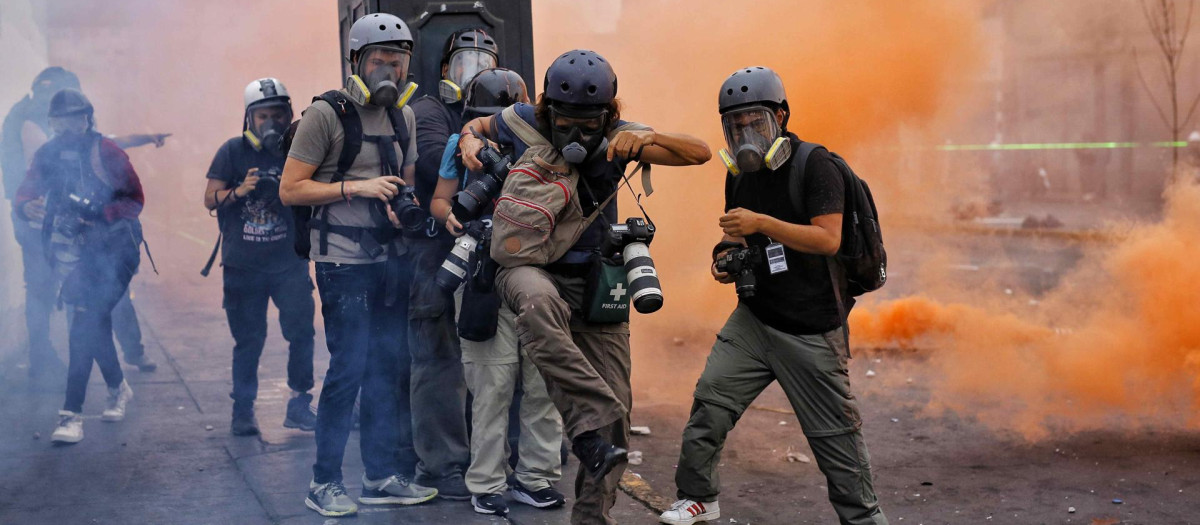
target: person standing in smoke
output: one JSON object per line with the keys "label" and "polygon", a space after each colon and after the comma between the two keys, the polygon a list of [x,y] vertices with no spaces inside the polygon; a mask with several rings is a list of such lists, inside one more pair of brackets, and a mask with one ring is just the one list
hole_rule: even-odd
{"label": "person standing in smoke", "polygon": [[[32,161],[34,152],[45,143],[51,134],[48,111],[50,100],[59,91],[66,88],[81,89],[78,77],[68,70],[55,66],[44,69],[33,81],[31,93],[15,104],[4,120],[0,142],[0,166],[6,198],[12,200]],[[50,339],[50,320],[59,283],[50,268],[42,262],[45,251],[42,244],[41,222],[21,220],[14,205],[13,210],[13,224],[15,236],[22,251],[23,268],[26,291],[25,313],[30,355],[29,376],[43,380],[60,377],[65,368],[54,349]],[[155,371],[157,364],[145,356],[140,329],[131,298],[126,294],[113,311],[114,331],[127,363],[145,372]],[[108,136],[122,149],[153,143],[162,146],[168,134],[136,134],[118,137]]]}
{"label": "person standing in smoke", "polygon": [[313,206],[309,255],[314,262],[330,361],[319,401],[316,428],[317,456],[305,506],[325,516],[355,515],[358,507],[345,491],[341,466],[352,423],[353,405],[361,387],[360,444],[364,469],[361,504],[416,504],[435,498],[438,490],[414,484],[411,477],[418,459],[413,451],[408,379],[411,359],[407,347],[407,289],[413,275],[402,253],[406,248],[397,231],[402,225],[396,210],[409,217],[414,207],[409,189],[415,178],[417,155],[414,112],[405,105],[416,85],[407,81],[413,41],[409,28],[397,16],[376,13],[362,17],[352,25],[347,46],[352,72],[343,90],[325,93],[304,112],[291,145],[280,188],[280,197],[286,205]]}
{"label": "person standing in smoke", "polygon": [[[455,308],[451,292],[437,285],[434,277],[453,244],[453,237],[430,217],[430,227],[408,238],[413,268],[413,278],[409,299],[409,343],[412,360],[411,382],[414,442],[420,461],[415,479],[420,484],[437,488],[441,499],[464,500],[472,498],[462,476],[470,461],[465,410],[466,399],[461,350],[455,328]],[[498,54],[497,43],[483,29],[464,29],[452,33],[448,39],[441,60],[442,76],[437,97],[424,96],[412,103],[417,129],[418,160],[416,166],[415,196],[427,211],[439,179],[438,173],[448,137],[462,127],[463,89],[479,71],[496,66]]]}
{"label": "person standing in smoke", "polygon": [[29,172],[17,191],[15,202],[18,217],[26,221],[42,221],[42,236],[51,269],[63,277],[60,299],[70,308],[73,318],[70,328],[66,399],[51,440],[56,443],[76,443],[84,439],[82,410],[93,361],[97,362],[109,391],[102,421],[121,421],[133,393],[123,375],[113,341],[113,308],[127,292],[128,284],[139,267],[142,232],[138,218],[145,200],[138,176],[120,147],[94,130],[93,105],[80,91],[68,88],[55,93],[48,107],[53,138],[36,151]]}
{"label": "person standing in smoke", "polygon": [[[562,420],[550,399],[544,382],[537,369],[518,345],[514,313],[502,304],[493,284],[497,268],[486,251],[477,249],[471,256],[464,284],[456,289],[459,333],[466,384],[473,397],[472,411],[471,462],[466,474],[467,488],[471,491],[474,510],[482,514],[505,514],[509,511],[503,495],[507,491],[516,501],[539,508],[554,508],[564,505],[565,497],[552,486],[561,478]],[[512,104],[529,102],[526,85],[518,73],[506,69],[497,68],[481,71],[465,88],[462,118],[466,120],[494,115]],[[464,225],[453,214],[455,193],[480,176],[465,174],[457,150],[459,134],[448,136],[441,160],[440,176],[431,206],[432,213],[455,238],[464,235]],[[493,219],[492,197],[481,203],[471,230],[483,227]],[[518,455],[515,470],[509,466],[510,451],[507,431],[513,423],[519,424]],[[522,391],[514,422],[510,421],[515,392],[519,383]]]}
{"label": "person standing in smoke", "polygon": [[[827,258],[836,254],[841,244],[844,198],[844,178],[827,150],[819,147],[808,153],[800,192],[803,209],[798,209],[791,197],[789,178],[797,177],[794,151],[801,151],[801,141],[786,128],[790,113],[783,84],[778,75],[766,67],[749,67],[734,72],[720,88],[719,107],[729,152],[720,152],[728,170],[725,187],[725,214],[719,221],[725,237],[713,250],[712,276],[723,284],[738,283],[739,303],[718,335],[696,387],[690,418],[684,430],[675,480],[679,499],[659,517],[664,524],[683,525],[720,518],[718,467],[726,436],[750,404],[772,382],[778,380],[796,412],[819,467],[828,480],[828,496],[842,525],[887,525],[873,489],[869,456],[863,439],[858,405],[850,390],[847,362],[849,354]],[[738,272],[734,260],[754,261]]]}
{"label": "person standing in smoke", "polygon": [[[536,106],[515,104],[495,116],[476,118],[463,127],[459,144],[466,169],[478,172],[483,166],[478,157],[485,138],[512,149],[519,158],[533,148],[549,157],[535,159],[578,173],[578,192],[572,192],[585,217],[602,208],[601,215],[569,247],[562,246],[565,255],[545,266],[525,265],[501,269],[495,282],[503,301],[517,314],[515,321],[520,344],[542,374],[552,400],[560,412],[574,453],[582,462],[575,483],[576,501],[572,509],[572,524],[615,523],[610,514],[626,458],[631,404],[629,328],[627,322],[595,323],[583,319],[581,299],[602,240],[605,225],[618,222],[615,198],[599,205],[617,190],[629,160],[668,165],[698,165],[712,157],[705,143],[689,135],[657,132],[641,124],[621,120],[617,92],[617,77],[607,60],[592,51],[572,50],[557,57],[545,72],[543,92]],[[492,256],[505,249],[498,240],[491,249]]]}
{"label": "person standing in smoke", "polygon": [[307,262],[295,253],[295,222],[292,211],[279,201],[278,186],[285,159],[282,149],[283,136],[292,120],[291,100],[285,86],[275,78],[263,78],[249,83],[244,90],[244,133],[225,142],[217,152],[207,174],[208,182],[204,195],[205,208],[216,211],[223,241],[221,261],[224,279],[224,307],[234,340],[232,371],[233,379],[231,432],[240,437],[259,433],[253,407],[258,389],[258,368],[267,333],[267,305],[272,300],[278,309],[282,334],[289,343],[288,382],[291,393],[283,426],[308,431],[315,430],[316,416],[312,409],[314,327],[313,322],[315,307]]}

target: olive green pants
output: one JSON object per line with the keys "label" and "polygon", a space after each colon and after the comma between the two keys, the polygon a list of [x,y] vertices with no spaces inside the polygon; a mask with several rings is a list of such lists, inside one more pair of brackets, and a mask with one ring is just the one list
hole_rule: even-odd
{"label": "olive green pants", "polygon": [[[630,351],[628,323],[598,324],[584,322],[575,315],[583,293],[584,279],[551,274],[540,268],[526,266],[500,270],[495,284],[505,304],[516,313],[516,332],[522,349],[538,369],[544,379],[550,398],[561,414],[567,434],[573,438],[584,432],[594,430],[606,441],[618,447],[628,447],[629,431],[629,408],[632,404]],[[580,467],[575,482],[576,500],[572,508],[571,525],[616,524],[610,513],[616,501],[618,485],[627,465],[621,462],[601,481],[595,480]]]}
{"label": "olive green pants", "polygon": [[690,419],[684,431],[676,478],[679,498],[707,502],[715,501],[719,492],[718,465],[726,437],[746,409],[772,381],[779,382],[799,420],[819,468],[827,478],[829,498],[842,525],[888,524],[880,508],[873,488],[869,456],[860,430],[861,422],[856,401],[850,391],[846,351],[840,328],[822,335],[791,335],[765,326],[746,307],[738,306],[719,333],[695,390]]}

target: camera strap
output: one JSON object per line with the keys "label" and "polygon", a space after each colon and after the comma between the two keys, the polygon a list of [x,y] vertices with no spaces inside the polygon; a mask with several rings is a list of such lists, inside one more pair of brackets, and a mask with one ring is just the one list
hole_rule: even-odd
{"label": "camera strap", "polygon": [[[641,172],[644,189],[649,182],[651,167],[649,163],[639,161],[635,169],[628,174],[622,174],[622,180],[614,190],[584,221],[582,229],[586,230],[603,212],[606,207],[616,196],[622,186],[628,185],[631,193],[634,197],[635,203],[639,208],[649,224],[653,227],[653,222],[648,216],[644,208],[640,202],[640,195],[635,192],[632,188],[631,178]],[[648,195],[653,191],[648,189],[646,194]]]}

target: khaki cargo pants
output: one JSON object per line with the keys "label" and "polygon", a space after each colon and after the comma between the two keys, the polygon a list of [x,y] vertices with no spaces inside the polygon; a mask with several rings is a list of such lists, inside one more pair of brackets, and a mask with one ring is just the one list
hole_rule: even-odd
{"label": "khaki cargo pants", "polygon": [[[485,341],[460,340],[466,383],[473,397],[472,407],[471,460],[465,476],[466,487],[474,494],[500,494],[508,490],[507,477],[511,473],[521,485],[532,491],[542,490],[561,479],[561,449],[563,430],[561,417],[550,399],[544,381],[533,364],[518,347],[515,315],[508,307],[501,305],[495,337]],[[519,409],[518,463],[514,473],[509,466],[510,454],[508,436],[510,409],[518,381],[522,385],[523,393]],[[456,305],[460,305],[463,297],[463,286],[455,294]]]}
{"label": "khaki cargo pants", "polygon": [[[526,266],[500,270],[496,285],[504,302],[516,313],[517,334],[522,348],[543,376],[551,399],[562,415],[568,436],[572,438],[586,431],[595,430],[611,444],[627,448],[629,433],[629,408],[632,404],[628,323],[606,325],[585,323],[571,314],[581,303],[585,279],[557,276],[537,267]],[[575,481],[576,500],[572,509],[571,524],[616,524],[609,512],[615,503],[618,484],[626,465],[622,463],[614,468],[601,482],[595,482],[581,467]]]}
{"label": "khaki cargo pants", "polygon": [[679,498],[707,502],[715,501],[719,492],[718,464],[727,435],[747,408],[771,382],[778,380],[797,416],[819,468],[827,477],[829,498],[842,525],[886,525],[888,521],[880,509],[873,487],[868,452],[861,433],[861,421],[856,401],[850,391],[846,353],[841,328],[822,335],[790,335],[763,325],[745,306],[738,306],[718,335],[696,388],[690,419],[685,428],[676,477]]}

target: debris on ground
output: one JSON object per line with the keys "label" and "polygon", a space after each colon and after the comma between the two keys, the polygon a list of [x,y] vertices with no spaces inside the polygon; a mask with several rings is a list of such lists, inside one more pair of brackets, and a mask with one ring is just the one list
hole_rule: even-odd
{"label": "debris on ground", "polygon": [[1114,498],[1112,501],[1113,504],[1118,505],[1123,504],[1123,500]]}
{"label": "debris on ground", "polygon": [[1069,507],[1068,509],[1068,513],[1072,513],[1072,514],[1076,512],[1076,508],[1074,507]]}
{"label": "debris on ground", "polygon": [[803,453],[794,452],[789,448],[786,454],[786,460],[789,462],[810,463],[811,459]]}
{"label": "debris on ground", "polygon": [[627,460],[629,465],[637,466],[643,464],[643,453],[640,451],[630,451],[627,456]]}
{"label": "debris on ground", "polygon": [[684,339],[679,337],[674,337],[672,343],[673,341],[674,346],[683,346],[685,342],[685,340]]}
{"label": "debris on ground", "polygon": [[211,425],[206,425],[205,428],[206,431],[211,431],[215,428]]}
{"label": "debris on ground", "polygon": [[900,420],[897,418],[890,418],[891,422],[896,423],[898,423]]}
{"label": "debris on ground", "polygon": [[33,439],[36,440],[40,440],[41,436],[40,432],[35,432],[33,435]]}
{"label": "debris on ground", "polygon": [[928,481],[925,481],[921,482],[922,487],[923,486],[932,486],[934,485],[933,482]]}
{"label": "debris on ground", "polygon": [[872,370],[868,370],[865,375],[869,378],[871,377],[875,377],[877,373]]}
{"label": "debris on ground", "polygon": [[650,427],[646,426],[631,426],[630,429],[630,435],[650,435],[651,431]]}
{"label": "debris on ground", "polygon": [[787,424],[787,422],[785,421],[779,421],[779,426],[786,426]]}

